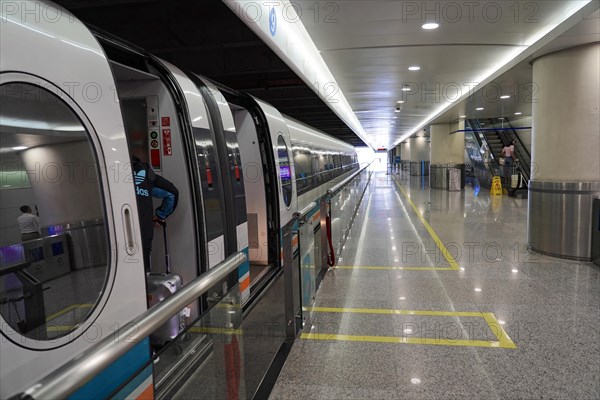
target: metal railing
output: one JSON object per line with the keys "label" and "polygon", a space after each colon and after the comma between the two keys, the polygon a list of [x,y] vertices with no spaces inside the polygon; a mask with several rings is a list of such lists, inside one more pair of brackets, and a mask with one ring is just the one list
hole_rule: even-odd
{"label": "metal railing", "polygon": [[328,196],[332,196],[336,194],[338,192],[345,186],[359,175],[366,169],[370,166],[371,162],[365,166],[357,171],[347,178],[342,181],[326,191]]}
{"label": "metal railing", "polygon": [[84,385],[161,326],[182,309],[205,293],[212,287],[246,261],[246,255],[240,252],[230,256],[211,270],[197,277],[179,291],[154,307],[148,310],[92,347],[77,356],[23,392],[12,397],[18,399],[59,399],[66,398]]}
{"label": "metal railing", "polygon": [[312,202],[302,209],[298,211],[293,213],[293,217],[301,223],[304,223],[305,221],[306,216],[311,210],[317,206],[317,202]]}

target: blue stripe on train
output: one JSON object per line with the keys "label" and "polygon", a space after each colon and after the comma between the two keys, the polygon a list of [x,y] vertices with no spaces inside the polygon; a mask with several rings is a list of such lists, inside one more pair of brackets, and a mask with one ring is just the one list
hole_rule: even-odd
{"label": "blue stripe on train", "polygon": [[[152,375],[153,367],[152,365],[148,365],[148,366],[121,390],[117,394],[110,399],[112,400],[125,400],[137,389]],[[148,389],[144,386],[144,390]]]}
{"label": "blue stripe on train", "polygon": [[[96,376],[83,387],[70,396],[68,400],[85,400],[101,398],[105,398],[126,381],[150,359],[149,340],[150,339],[146,338],[139,343],[100,373]],[[146,368],[142,374],[146,374]]]}
{"label": "blue stripe on train", "polygon": [[238,267],[238,279],[242,279],[244,275],[248,273],[250,268],[249,255],[249,248],[247,247],[242,250],[242,252],[246,255],[247,261],[242,264]]}

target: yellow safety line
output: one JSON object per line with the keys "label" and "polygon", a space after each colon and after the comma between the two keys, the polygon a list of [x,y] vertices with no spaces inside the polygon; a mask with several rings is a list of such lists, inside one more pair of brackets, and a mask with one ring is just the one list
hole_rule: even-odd
{"label": "yellow safety line", "polygon": [[493,313],[483,313],[483,317],[490,328],[490,329],[494,334],[500,343],[500,347],[507,348],[515,348],[517,347],[508,335],[494,315]]}
{"label": "yellow safety line", "polygon": [[71,331],[75,329],[75,326],[63,325],[52,325],[54,326],[50,326],[46,327],[46,331],[49,332],[56,332]]}
{"label": "yellow safety line", "polygon": [[377,309],[359,308],[314,307],[303,307],[303,311],[325,312],[336,313],[358,313],[392,315],[409,315],[432,316],[459,317],[479,317],[484,319],[498,340],[494,341],[466,340],[457,340],[438,338],[413,338],[378,336],[368,336],[302,333],[300,339],[352,341],[367,342],[391,343],[424,344],[458,346],[491,347],[514,349],[518,348],[501,326],[493,313],[471,312],[441,311],[413,310]]}
{"label": "yellow safety line", "polygon": [[383,343],[406,344],[440,345],[445,346],[482,347],[493,348],[506,348],[503,342],[472,340],[457,340],[437,338],[417,338],[378,336],[372,336],[352,335],[330,334],[302,333],[300,336],[301,339],[312,340],[328,340],[343,341],[366,342]]}
{"label": "yellow safety line", "polygon": [[410,315],[433,316],[445,316],[450,317],[454,316],[461,317],[476,317],[485,318],[484,313],[478,312],[467,312],[445,311],[410,310],[379,309],[359,308],[346,308],[324,307],[303,307],[303,311],[325,312],[334,313],[356,313],[375,314],[398,315]]}
{"label": "yellow safety line", "polygon": [[244,332],[240,329],[223,328],[215,327],[193,327],[189,329],[189,331],[195,333],[221,334],[225,334],[229,335],[234,334],[240,335]]}
{"label": "yellow safety line", "polygon": [[440,250],[451,267],[452,270],[460,270],[459,266],[438,236],[430,225],[425,219],[420,212],[417,207],[413,202],[405,191],[394,177],[394,182],[408,201],[416,214],[421,221]]}
{"label": "yellow safety line", "polygon": [[335,266],[334,269],[355,269],[378,270],[418,270],[422,271],[427,270],[437,270],[435,271],[444,270],[454,270],[450,267],[396,267],[374,266]]}
{"label": "yellow safety line", "polygon": [[243,305],[239,304],[229,304],[225,303],[225,304],[220,303],[216,305],[215,304],[215,308],[234,309],[241,309]]}
{"label": "yellow safety line", "polygon": [[67,307],[51,315],[46,318],[46,322],[48,322],[59,317],[60,316],[71,311],[75,309],[82,308],[91,308],[95,305],[93,304],[74,304],[72,305]]}

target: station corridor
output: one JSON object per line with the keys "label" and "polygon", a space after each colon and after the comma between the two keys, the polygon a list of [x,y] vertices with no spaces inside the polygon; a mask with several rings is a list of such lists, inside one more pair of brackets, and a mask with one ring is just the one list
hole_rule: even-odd
{"label": "station corridor", "polygon": [[421,177],[404,178],[381,172],[373,175],[336,268],[327,273],[317,294],[315,306],[305,310],[305,325],[288,358],[269,399],[600,399],[600,269],[593,264],[548,257],[527,251],[527,200],[496,196],[469,186],[462,193],[431,189]]}

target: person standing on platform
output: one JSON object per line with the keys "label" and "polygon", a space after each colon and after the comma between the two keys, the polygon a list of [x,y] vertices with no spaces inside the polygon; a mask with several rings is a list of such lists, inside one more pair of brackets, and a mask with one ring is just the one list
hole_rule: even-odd
{"label": "person standing on platform", "polygon": [[39,238],[41,237],[39,220],[38,216],[34,215],[31,208],[27,204],[20,207],[22,215],[17,218],[18,223],[21,231],[21,239],[23,242]]}

